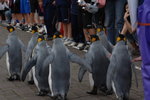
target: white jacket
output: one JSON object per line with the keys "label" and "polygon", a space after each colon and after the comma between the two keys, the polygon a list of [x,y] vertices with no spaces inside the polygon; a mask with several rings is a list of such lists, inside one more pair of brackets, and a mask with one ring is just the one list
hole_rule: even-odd
{"label": "white jacket", "polygon": [[2,5],[2,2],[0,2],[0,10],[5,10],[5,8],[9,8],[7,4],[6,3],[5,1]]}

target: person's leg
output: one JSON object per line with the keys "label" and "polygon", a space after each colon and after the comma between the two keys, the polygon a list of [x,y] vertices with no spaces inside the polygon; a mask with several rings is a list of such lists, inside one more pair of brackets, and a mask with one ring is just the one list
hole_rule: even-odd
{"label": "person's leg", "polygon": [[115,44],[115,40],[116,42],[115,38],[116,34],[115,27],[115,4],[114,6],[115,3],[114,2],[116,1],[112,0],[107,0],[105,10],[105,26],[107,30],[106,30],[108,39],[114,46]]}
{"label": "person's leg", "polygon": [[67,30],[68,38],[70,38],[71,40],[72,36],[72,32],[71,23],[68,23],[67,26]]}
{"label": "person's leg", "polygon": [[143,100],[149,100],[150,96],[150,86],[149,88],[150,80],[150,38],[149,40],[150,34],[150,26],[140,26],[140,28],[138,30],[139,44],[142,60],[142,74],[143,80],[144,96],[145,99]]}
{"label": "person's leg", "polygon": [[11,16],[11,11],[9,10],[5,12],[6,19],[8,23],[11,23],[12,15]]}
{"label": "person's leg", "polygon": [[115,36],[116,38],[121,31],[123,27],[124,23],[124,18],[123,20],[124,16],[125,3],[128,1],[124,0],[116,0],[115,3],[115,20],[116,24],[115,22],[116,28],[116,36]]}
{"label": "person's leg", "polygon": [[65,7],[60,7],[60,11],[62,19],[62,21],[64,32],[64,37],[71,38],[72,38],[71,28],[70,17],[70,12],[68,11],[70,11],[68,7],[67,6]]}
{"label": "person's leg", "polygon": [[55,10],[56,12],[56,7],[52,5],[49,6],[45,8],[44,9],[44,21],[46,26],[47,32],[48,39],[47,37],[48,40],[53,38],[52,37],[52,36],[56,31],[55,25],[56,23],[55,19],[56,15]]}

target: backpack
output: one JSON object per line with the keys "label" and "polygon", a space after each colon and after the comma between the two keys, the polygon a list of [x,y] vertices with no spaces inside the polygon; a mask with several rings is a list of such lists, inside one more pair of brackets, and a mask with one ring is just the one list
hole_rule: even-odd
{"label": "backpack", "polygon": [[106,0],[97,0],[98,6],[99,8],[103,8],[106,4]]}

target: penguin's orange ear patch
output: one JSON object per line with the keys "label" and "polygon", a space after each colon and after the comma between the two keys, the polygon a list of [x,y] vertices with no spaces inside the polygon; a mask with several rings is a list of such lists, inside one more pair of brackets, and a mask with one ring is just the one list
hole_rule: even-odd
{"label": "penguin's orange ear patch", "polygon": [[101,28],[97,28],[97,32],[101,32]]}
{"label": "penguin's orange ear patch", "polygon": [[105,28],[97,28],[96,32],[97,31],[98,32],[105,31]]}
{"label": "penguin's orange ear patch", "polygon": [[35,32],[35,30],[31,30],[33,31],[30,33],[34,34]]}
{"label": "penguin's orange ear patch", "polygon": [[92,38],[91,41],[91,42],[95,42],[96,40],[96,38]]}
{"label": "penguin's orange ear patch", "polygon": [[56,37],[56,35],[53,35],[53,39],[57,38]]}
{"label": "penguin's orange ear patch", "polygon": [[61,38],[64,36],[60,35],[58,36]]}
{"label": "penguin's orange ear patch", "polygon": [[117,37],[116,41],[118,42],[122,40],[125,41],[126,41],[126,40],[125,36],[124,38]]}
{"label": "penguin's orange ear patch", "polygon": [[41,42],[42,40],[42,38],[38,38],[38,42]]}
{"label": "penguin's orange ear patch", "polygon": [[14,30],[15,29],[11,28],[10,27],[9,32],[13,32]]}

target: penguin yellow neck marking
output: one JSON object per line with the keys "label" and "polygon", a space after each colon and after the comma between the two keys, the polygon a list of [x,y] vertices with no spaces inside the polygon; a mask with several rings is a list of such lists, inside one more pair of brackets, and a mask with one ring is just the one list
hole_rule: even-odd
{"label": "penguin yellow neck marking", "polygon": [[98,41],[100,39],[92,38],[91,41],[92,43]]}
{"label": "penguin yellow neck marking", "polygon": [[96,32],[97,31],[98,32],[105,31],[105,28],[97,28]]}
{"label": "penguin yellow neck marking", "polygon": [[125,41],[126,41],[126,40],[125,36],[124,38],[117,37],[116,41],[118,42],[122,40]]}
{"label": "penguin yellow neck marking", "polygon": [[38,38],[38,42],[41,42],[42,40],[42,38]]}
{"label": "penguin yellow neck marking", "polygon": [[12,27],[10,30],[9,28],[9,32],[13,32],[14,30]]}
{"label": "penguin yellow neck marking", "polygon": [[53,39],[60,38],[64,37],[60,34],[61,35],[53,35]]}

